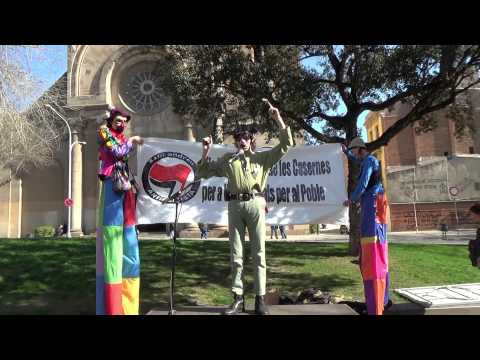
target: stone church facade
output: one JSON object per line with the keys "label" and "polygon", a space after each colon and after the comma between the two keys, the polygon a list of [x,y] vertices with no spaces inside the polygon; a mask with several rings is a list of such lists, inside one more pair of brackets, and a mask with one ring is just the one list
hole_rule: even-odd
{"label": "stone church facade", "polygon": [[[162,61],[168,48],[159,46],[123,45],[69,45],[68,50],[68,64],[66,76],[66,105],[69,122],[72,128],[72,195],[73,201],[71,226],[72,236],[95,233],[96,224],[96,212],[98,199],[99,181],[96,175],[98,167],[96,131],[102,122],[108,105],[120,107],[133,115],[127,131],[127,135],[139,135],[145,137],[159,137],[192,141],[207,135],[203,129],[194,125],[187,119],[175,113],[172,109],[169,99],[163,95],[158,83],[158,63]],[[12,181],[9,185],[0,188],[0,237],[23,237],[33,232],[37,226],[67,224],[67,212],[63,202],[66,196],[68,185],[68,144],[59,151],[55,165],[48,168],[36,171],[24,178]],[[85,146],[77,142],[86,142]]]}

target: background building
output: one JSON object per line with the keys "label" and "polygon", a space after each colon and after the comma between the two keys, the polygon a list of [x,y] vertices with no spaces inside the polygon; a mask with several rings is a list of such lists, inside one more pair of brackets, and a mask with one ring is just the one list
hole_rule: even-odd
{"label": "background building", "polygon": [[[478,133],[468,134],[462,138],[456,138],[454,121],[448,117],[447,110],[443,109],[432,114],[439,124],[434,130],[426,133],[419,132],[417,123],[403,130],[389,142],[388,146],[378,149],[374,153],[381,162],[384,182],[390,203],[391,227],[392,231],[438,229],[444,222],[452,227],[461,226],[468,226],[475,223],[468,210],[471,205],[480,199],[480,142]],[[370,112],[367,116],[365,124],[368,141],[375,140],[387,129],[409,110],[409,105],[398,103],[392,109],[379,112]],[[480,131],[480,88],[470,89],[466,94],[473,109],[475,130]]]}

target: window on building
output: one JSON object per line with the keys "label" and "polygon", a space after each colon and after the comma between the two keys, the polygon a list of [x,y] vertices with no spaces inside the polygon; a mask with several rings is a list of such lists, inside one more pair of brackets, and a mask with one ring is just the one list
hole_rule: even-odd
{"label": "window on building", "polygon": [[379,133],[379,128],[377,125],[375,128],[375,133],[376,139],[379,138],[380,134]]}
{"label": "window on building", "polygon": [[373,137],[373,132],[371,131],[370,130],[369,135],[371,141],[375,140]]}
{"label": "window on building", "polygon": [[444,156],[447,157],[449,156],[449,153],[448,152],[444,152]]}
{"label": "window on building", "polygon": [[469,147],[469,152],[470,154],[474,154],[474,147],[472,146]]}
{"label": "window on building", "polygon": [[480,182],[475,182],[474,185],[474,187],[476,191],[480,191]]}

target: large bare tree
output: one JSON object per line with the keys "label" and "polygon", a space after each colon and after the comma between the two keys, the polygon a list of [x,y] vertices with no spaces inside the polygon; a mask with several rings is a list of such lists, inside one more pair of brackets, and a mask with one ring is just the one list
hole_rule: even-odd
{"label": "large bare tree", "polygon": [[7,184],[14,178],[33,169],[47,166],[53,163],[58,149],[65,133],[65,127],[58,118],[44,106],[50,104],[60,110],[65,103],[66,76],[61,77],[51,88],[44,92],[45,87],[41,80],[34,75],[32,69],[34,62],[42,61],[51,62],[46,53],[46,48],[42,46],[0,45],[0,170],[7,170],[8,175],[0,177],[0,186]]}

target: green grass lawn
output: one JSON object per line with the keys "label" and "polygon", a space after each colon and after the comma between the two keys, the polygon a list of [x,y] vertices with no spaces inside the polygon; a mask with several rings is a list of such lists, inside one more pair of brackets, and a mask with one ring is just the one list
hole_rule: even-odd
{"label": "green grass lawn", "polygon": [[[0,239],[0,314],[95,314],[95,240],[90,238],[81,239],[22,240]],[[267,242],[267,288],[292,293],[312,287],[343,296],[348,300],[363,300],[363,289],[358,266],[352,263],[353,258],[347,254],[347,244],[294,243],[279,243]],[[391,244],[389,251],[391,279],[393,288],[480,282],[480,271],[469,264],[466,246],[444,245],[405,245]],[[177,242],[176,304],[187,304],[190,298],[204,304],[215,305],[228,304],[231,299],[230,288],[229,247],[227,242],[184,241]],[[145,313],[158,305],[167,303],[169,286],[171,241],[142,241],[140,245],[141,259],[141,313]],[[248,260],[246,279],[248,292],[252,297],[253,279],[249,261]],[[391,291],[393,302],[405,301]]]}

